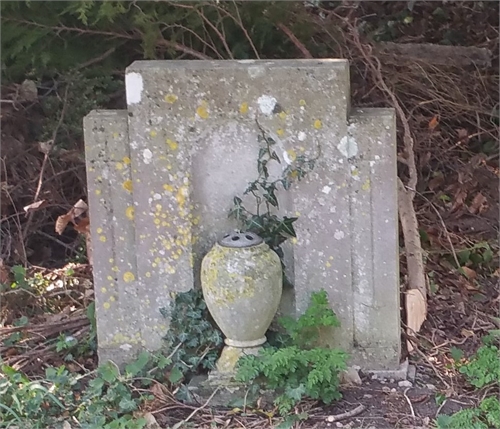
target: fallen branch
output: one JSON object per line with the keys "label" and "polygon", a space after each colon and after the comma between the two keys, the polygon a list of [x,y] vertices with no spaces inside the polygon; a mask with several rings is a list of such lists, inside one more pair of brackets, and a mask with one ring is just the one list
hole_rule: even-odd
{"label": "fallen branch", "polygon": [[350,411],[342,413],[335,415],[331,415],[327,417],[327,421],[330,422],[334,422],[342,420],[348,418],[353,417],[359,414],[365,410],[367,408],[363,405],[359,405],[359,406]]}
{"label": "fallen branch", "polygon": [[491,67],[491,53],[488,49],[473,47],[440,45],[428,43],[417,44],[415,43],[406,43],[404,44],[389,42],[375,44],[375,48],[378,54],[390,57],[399,65],[404,62],[423,62],[429,64],[444,66],[465,67],[463,66]]}

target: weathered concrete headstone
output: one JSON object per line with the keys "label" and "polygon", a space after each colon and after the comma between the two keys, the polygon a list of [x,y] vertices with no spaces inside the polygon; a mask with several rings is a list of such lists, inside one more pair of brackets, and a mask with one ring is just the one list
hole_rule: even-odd
{"label": "weathered concrete headstone", "polygon": [[175,293],[199,286],[199,269],[202,257],[222,235],[236,226],[227,216],[235,196],[241,196],[249,183],[257,177],[258,137],[262,129],[276,140],[282,168],[296,163],[300,156],[318,159],[312,172],[289,189],[278,193],[282,214],[300,217],[296,223],[297,238],[286,245],[287,274],[295,286],[284,294],[282,311],[300,314],[307,306],[311,292],[325,289],[342,325],[328,342],[342,347],[353,355],[353,363],[369,369],[394,369],[398,367],[400,350],[396,175],[396,141],[394,112],[387,109],[350,110],[348,62],[344,60],[296,60],[246,61],[138,61],[127,69],[126,84],[128,110],[118,112],[91,112],[85,120],[89,199],[94,259],[94,274],[100,359],[123,363],[143,348],[154,350],[161,346],[168,324],[158,310],[168,305]]}

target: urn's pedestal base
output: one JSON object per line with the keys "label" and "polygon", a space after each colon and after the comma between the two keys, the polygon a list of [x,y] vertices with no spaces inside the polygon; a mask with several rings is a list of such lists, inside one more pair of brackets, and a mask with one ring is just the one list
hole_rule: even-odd
{"label": "urn's pedestal base", "polygon": [[204,404],[208,401],[208,406],[237,407],[242,408],[246,406],[253,407],[258,403],[260,407],[267,406],[272,406],[275,396],[275,392],[268,391],[254,388],[257,386],[249,386],[235,382],[232,378],[228,378],[227,375],[214,371],[208,376],[197,376],[192,379],[188,387],[190,396],[186,402],[195,405],[200,405]]}
{"label": "urn's pedestal base", "polygon": [[209,379],[232,378],[236,373],[236,365],[240,357],[247,355],[257,355],[262,347],[261,346],[247,347],[235,347],[232,345],[226,345],[223,350],[216,364],[216,371],[212,371],[209,376]]}

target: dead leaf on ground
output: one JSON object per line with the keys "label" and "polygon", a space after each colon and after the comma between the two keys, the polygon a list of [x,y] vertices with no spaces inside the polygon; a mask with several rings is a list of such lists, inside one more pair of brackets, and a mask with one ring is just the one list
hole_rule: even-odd
{"label": "dead leaf on ground", "polygon": [[468,140],[468,132],[467,130],[462,128],[463,129],[458,129],[457,132],[459,142],[467,142]]}
{"label": "dead leaf on ground", "polygon": [[86,234],[90,233],[89,226],[89,219],[90,218],[86,217],[77,221],[76,219],[80,217],[86,213],[88,209],[88,205],[84,201],[80,199],[67,213],[58,217],[56,221],[55,227],[55,231],[60,235],[63,233],[67,226],[70,222],[74,225],[76,230],[81,233]]}
{"label": "dead leaf on ground", "polygon": [[10,275],[10,271],[9,267],[5,265],[4,261],[0,257],[0,283],[8,283]]}
{"label": "dead leaf on ground", "polygon": [[429,122],[428,126],[430,130],[434,130],[437,126],[439,123],[439,115],[435,115]]}
{"label": "dead leaf on ground", "polygon": [[467,191],[463,189],[458,189],[454,196],[454,201],[451,210],[451,212],[455,212],[457,211],[464,206],[465,201],[467,197]]}
{"label": "dead leaf on ground", "polygon": [[23,207],[23,210],[27,213],[35,211],[42,208],[46,206],[47,204],[46,200],[42,200],[35,202]]}
{"label": "dead leaf on ground", "polygon": [[488,210],[488,204],[487,199],[480,191],[474,198],[471,204],[468,208],[469,212],[473,214],[481,214]]}
{"label": "dead leaf on ground", "polygon": [[473,331],[463,328],[461,331],[462,336],[466,337],[467,338],[473,337],[475,335]]}
{"label": "dead leaf on ground", "polygon": [[461,268],[463,272],[469,280],[474,280],[477,276],[477,272],[474,270],[466,266],[461,267]]}
{"label": "dead leaf on ground", "polygon": [[441,186],[444,181],[444,176],[442,172],[438,172],[428,183],[428,188],[432,191],[436,189]]}

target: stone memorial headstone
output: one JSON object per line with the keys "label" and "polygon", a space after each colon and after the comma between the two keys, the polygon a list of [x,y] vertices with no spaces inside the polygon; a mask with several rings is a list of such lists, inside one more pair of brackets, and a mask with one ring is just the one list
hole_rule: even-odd
{"label": "stone memorial headstone", "polygon": [[285,292],[281,311],[299,315],[306,309],[312,292],[324,289],[342,325],[327,342],[352,353],[352,363],[372,370],[390,370],[399,367],[400,349],[399,267],[396,178],[396,135],[394,111],[388,109],[350,109],[349,64],[344,60],[321,60],[231,61],[140,61],[131,65],[126,72],[127,111],[94,111],[85,118],[85,135],[100,362],[110,359],[121,365],[143,349],[158,350],[169,325],[158,310],[169,305],[176,293],[198,287],[201,258],[222,235],[238,226],[227,217],[235,196],[240,196],[257,176],[258,137],[263,130],[277,142],[274,148],[282,162],[272,167],[275,175],[302,157],[316,160],[313,170],[288,190],[279,190],[280,214],[299,217],[295,224],[297,237],[285,245],[286,270],[294,288]]}

